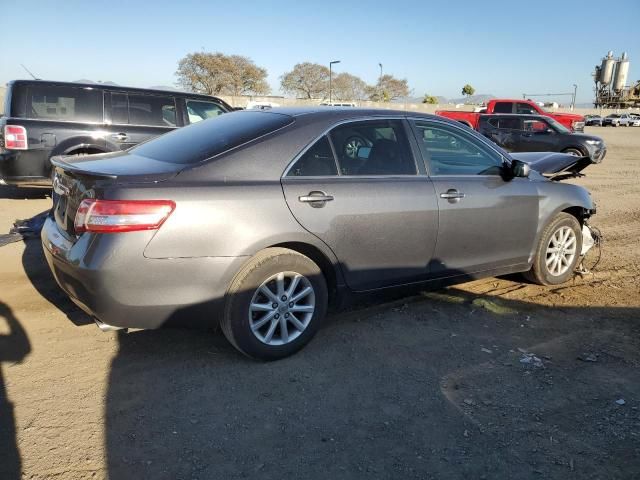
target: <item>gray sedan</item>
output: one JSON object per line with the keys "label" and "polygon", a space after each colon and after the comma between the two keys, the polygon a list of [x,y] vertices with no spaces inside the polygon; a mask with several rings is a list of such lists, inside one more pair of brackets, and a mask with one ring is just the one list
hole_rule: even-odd
{"label": "gray sedan", "polygon": [[508,154],[472,130],[441,117],[392,111],[318,108],[236,112],[180,129],[124,152],[90,156],[54,158],[53,209],[41,233],[45,255],[58,284],[103,328],[155,328],[167,325],[219,325],[235,348],[255,359],[278,359],[296,352],[312,338],[321,324],[329,305],[359,293],[406,285],[460,282],[479,277],[518,272],[541,284],[554,285],[569,280],[583,252],[583,226],[595,209],[586,189],[551,180],[540,173],[552,173],[555,180],[578,172],[588,160],[562,154]]}

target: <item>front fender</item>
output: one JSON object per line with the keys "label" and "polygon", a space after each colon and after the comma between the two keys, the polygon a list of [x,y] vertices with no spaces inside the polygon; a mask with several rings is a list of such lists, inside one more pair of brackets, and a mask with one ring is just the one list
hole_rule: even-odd
{"label": "front fender", "polygon": [[543,180],[539,182],[537,186],[539,197],[539,211],[538,226],[536,234],[536,240],[530,253],[529,261],[532,262],[537,246],[544,231],[553,218],[561,212],[569,210],[573,215],[577,211],[582,212],[579,220],[581,223],[587,218],[595,213],[595,205],[589,192],[583,187],[576,185]]}

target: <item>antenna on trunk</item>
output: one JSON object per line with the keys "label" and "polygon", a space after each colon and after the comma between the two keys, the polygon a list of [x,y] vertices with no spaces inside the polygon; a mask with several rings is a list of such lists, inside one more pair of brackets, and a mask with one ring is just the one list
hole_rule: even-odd
{"label": "antenna on trunk", "polygon": [[31,75],[34,80],[39,80],[24,64],[20,64],[26,72],[30,75]]}

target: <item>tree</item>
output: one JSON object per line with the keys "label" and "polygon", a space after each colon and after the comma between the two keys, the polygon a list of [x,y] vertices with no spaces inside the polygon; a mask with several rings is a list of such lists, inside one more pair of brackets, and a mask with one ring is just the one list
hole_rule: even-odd
{"label": "tree", "polygon": [[475,90],[470,84],[466,84],[462,89],[462,91],[461,93],[469,98],[470,97],[475,94]]}
{"label": "tree", "polygon": [[356,101],[365,99],[367,95],[367,86],[365,82],[357,76],[347,73],[341,73],[332,78],[332,98],[342,101]]}
{"label": "tree", "polygon": [[439,102],[437,97],[426,94],[425,94],[424,98],[422,102],[422,103],[427,104],[438,104]]}
{"label": "tree", "polygon": [[268,94],[270,89],[266,81],[267,71],[257,66],[247,57],[236,55],[226,55],[221,53],[196,52],[187,55],[179,61],[177,70],[178,84],[187,90],[208,95],[226,94],[231,95],[252,95]]}
{"label": "tree", "polygon": [[329,69],[325,66],[318,64],[307,62],[295,64],[293,70],[282,75],[281,80],[281,88],[284,92],[309,99],[314,98],[323,98],[328,91],[329,73]]}
{"label": "tree", "polygon": [[398,79],[387,73],[380,78],[375,86],[368,88],[369,98],[374,101],[379,101],[388,102],[395,99],[408,96],[409,94],[409,89],[407,79]]}

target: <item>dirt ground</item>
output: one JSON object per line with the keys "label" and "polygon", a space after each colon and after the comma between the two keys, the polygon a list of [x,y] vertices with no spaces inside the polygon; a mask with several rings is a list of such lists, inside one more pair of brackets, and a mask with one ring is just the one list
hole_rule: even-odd
{"label": "dirt ground", "polygon": [[[309,346],[292,358],[269,364],[254,363],[237,354],[220,334],[181,330],[102,333],[60,293],[46,269],[37,239],[0,247],[0,479],[144,478],[163,479],[305,478],[592,479],[640,478],[640,128],[588,129],[607,141],[609,152],[603,164],[586,169],[587,177],[575,181],[590,189],[599,209],[592,223],[602,230],[605,240],[602,260],[596,271],[559,288],[544,288],[524,283],[518,277],[492,278],[334,314]],[[27,218],[48,208],[51,200],[40,193],[0,189],[0,232],[7,232],[14,218]]]}

